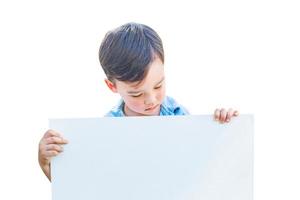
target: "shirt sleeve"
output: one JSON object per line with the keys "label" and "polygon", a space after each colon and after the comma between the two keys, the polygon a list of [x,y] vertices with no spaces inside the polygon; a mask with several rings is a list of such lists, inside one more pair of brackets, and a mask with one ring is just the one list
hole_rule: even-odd
{"label": "shirt sleeve", "polygon": [[190,114],[188,110],[184,107],[183,106],[179,106],[175,108],[174,111],[174,115],[189,115]]}

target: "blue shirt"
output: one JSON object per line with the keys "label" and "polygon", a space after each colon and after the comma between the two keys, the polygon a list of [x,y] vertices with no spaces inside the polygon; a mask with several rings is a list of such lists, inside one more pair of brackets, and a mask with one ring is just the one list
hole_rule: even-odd
{"label": "blue shirt", "polygon": [[[181,105],[176,102],[173,98],[166,96],[160,108],[160,116],[175,115],[187,115],[189,114],[188,110]],[[124,114],[124,101],[122,100],[120,100],[118,104],[110,111],[104,116],[107,117],[123,117],[127,116]]]}

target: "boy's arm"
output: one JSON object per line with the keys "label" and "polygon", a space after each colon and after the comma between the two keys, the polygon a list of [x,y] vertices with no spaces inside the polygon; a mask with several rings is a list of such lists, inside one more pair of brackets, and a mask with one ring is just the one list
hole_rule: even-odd
{"label": "boy's arm", "polygon": [[53,130],[48,130],[44,135],[40,141],[39,145],[38,158],[39,164],[42,170],[49,180],[50,182],[51,180],[51,167],[50,169],[51,163],[51,158],[55,156],[56,156],[63,151],[63,149],[62,145],[66,144],[69,142],[63,138],[59,133]]}
{"label": "boy's arm", "polygon": [[237,110],[233,110],[231,107],[227,112],[227,110],[223,108],[221,109],[216,109],[214,113],[214,118],[215,120],[221,122],[219,123],[223,123],[227,122],[226,123],[230,122],[231,118],[234,117],[238,116],[239,114]]}

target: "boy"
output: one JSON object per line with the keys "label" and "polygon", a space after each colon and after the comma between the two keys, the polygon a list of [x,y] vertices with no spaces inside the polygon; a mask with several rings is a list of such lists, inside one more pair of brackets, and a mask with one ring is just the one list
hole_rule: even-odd
{"label": "boy", "polygon": [[[99,57],[101,65],[107,77],[104,82],[112,92],[119,93],[122,98],[118,105],[104,116],[111,117],[138,116],[150,116],[181,115],[185,115],[189,114],[185,108],[177,103],[174,99],[165,95],[164,53],[162,42],[157,33],[151,28],[142,24],[132,23],[128,23],[117,28],[107,33],[101,44],[99,52]],[[60,134],[53,130],[48,130],[40,141],[39,148],[39,161],[40,167],[51,182],[50,166],[51,158],[57,155],[63,151],[62,145],[67,144],[67,140],[63,138]],[[214,115],[215,119],[221,123],[229,122],[232,117],[238,115],[238,112],[231,109],[227,111],[224,109],[216,109]]]}

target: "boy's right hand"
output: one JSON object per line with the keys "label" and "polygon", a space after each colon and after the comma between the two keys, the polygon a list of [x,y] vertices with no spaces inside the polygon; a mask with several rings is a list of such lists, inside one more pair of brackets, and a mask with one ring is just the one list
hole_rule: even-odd
{"label": "boy's right hand", "polygon": [[39,145],[39,150],[38,157],[40,166],[45,174],[51,182],[50,166],[51,160],[52,157],[56,156],[63,151],[63,149],[62,145],[66,144],[69,142],[67,140],[63,138],[61,134],[55,131],[50,129],[44,135],[41,139]]}

